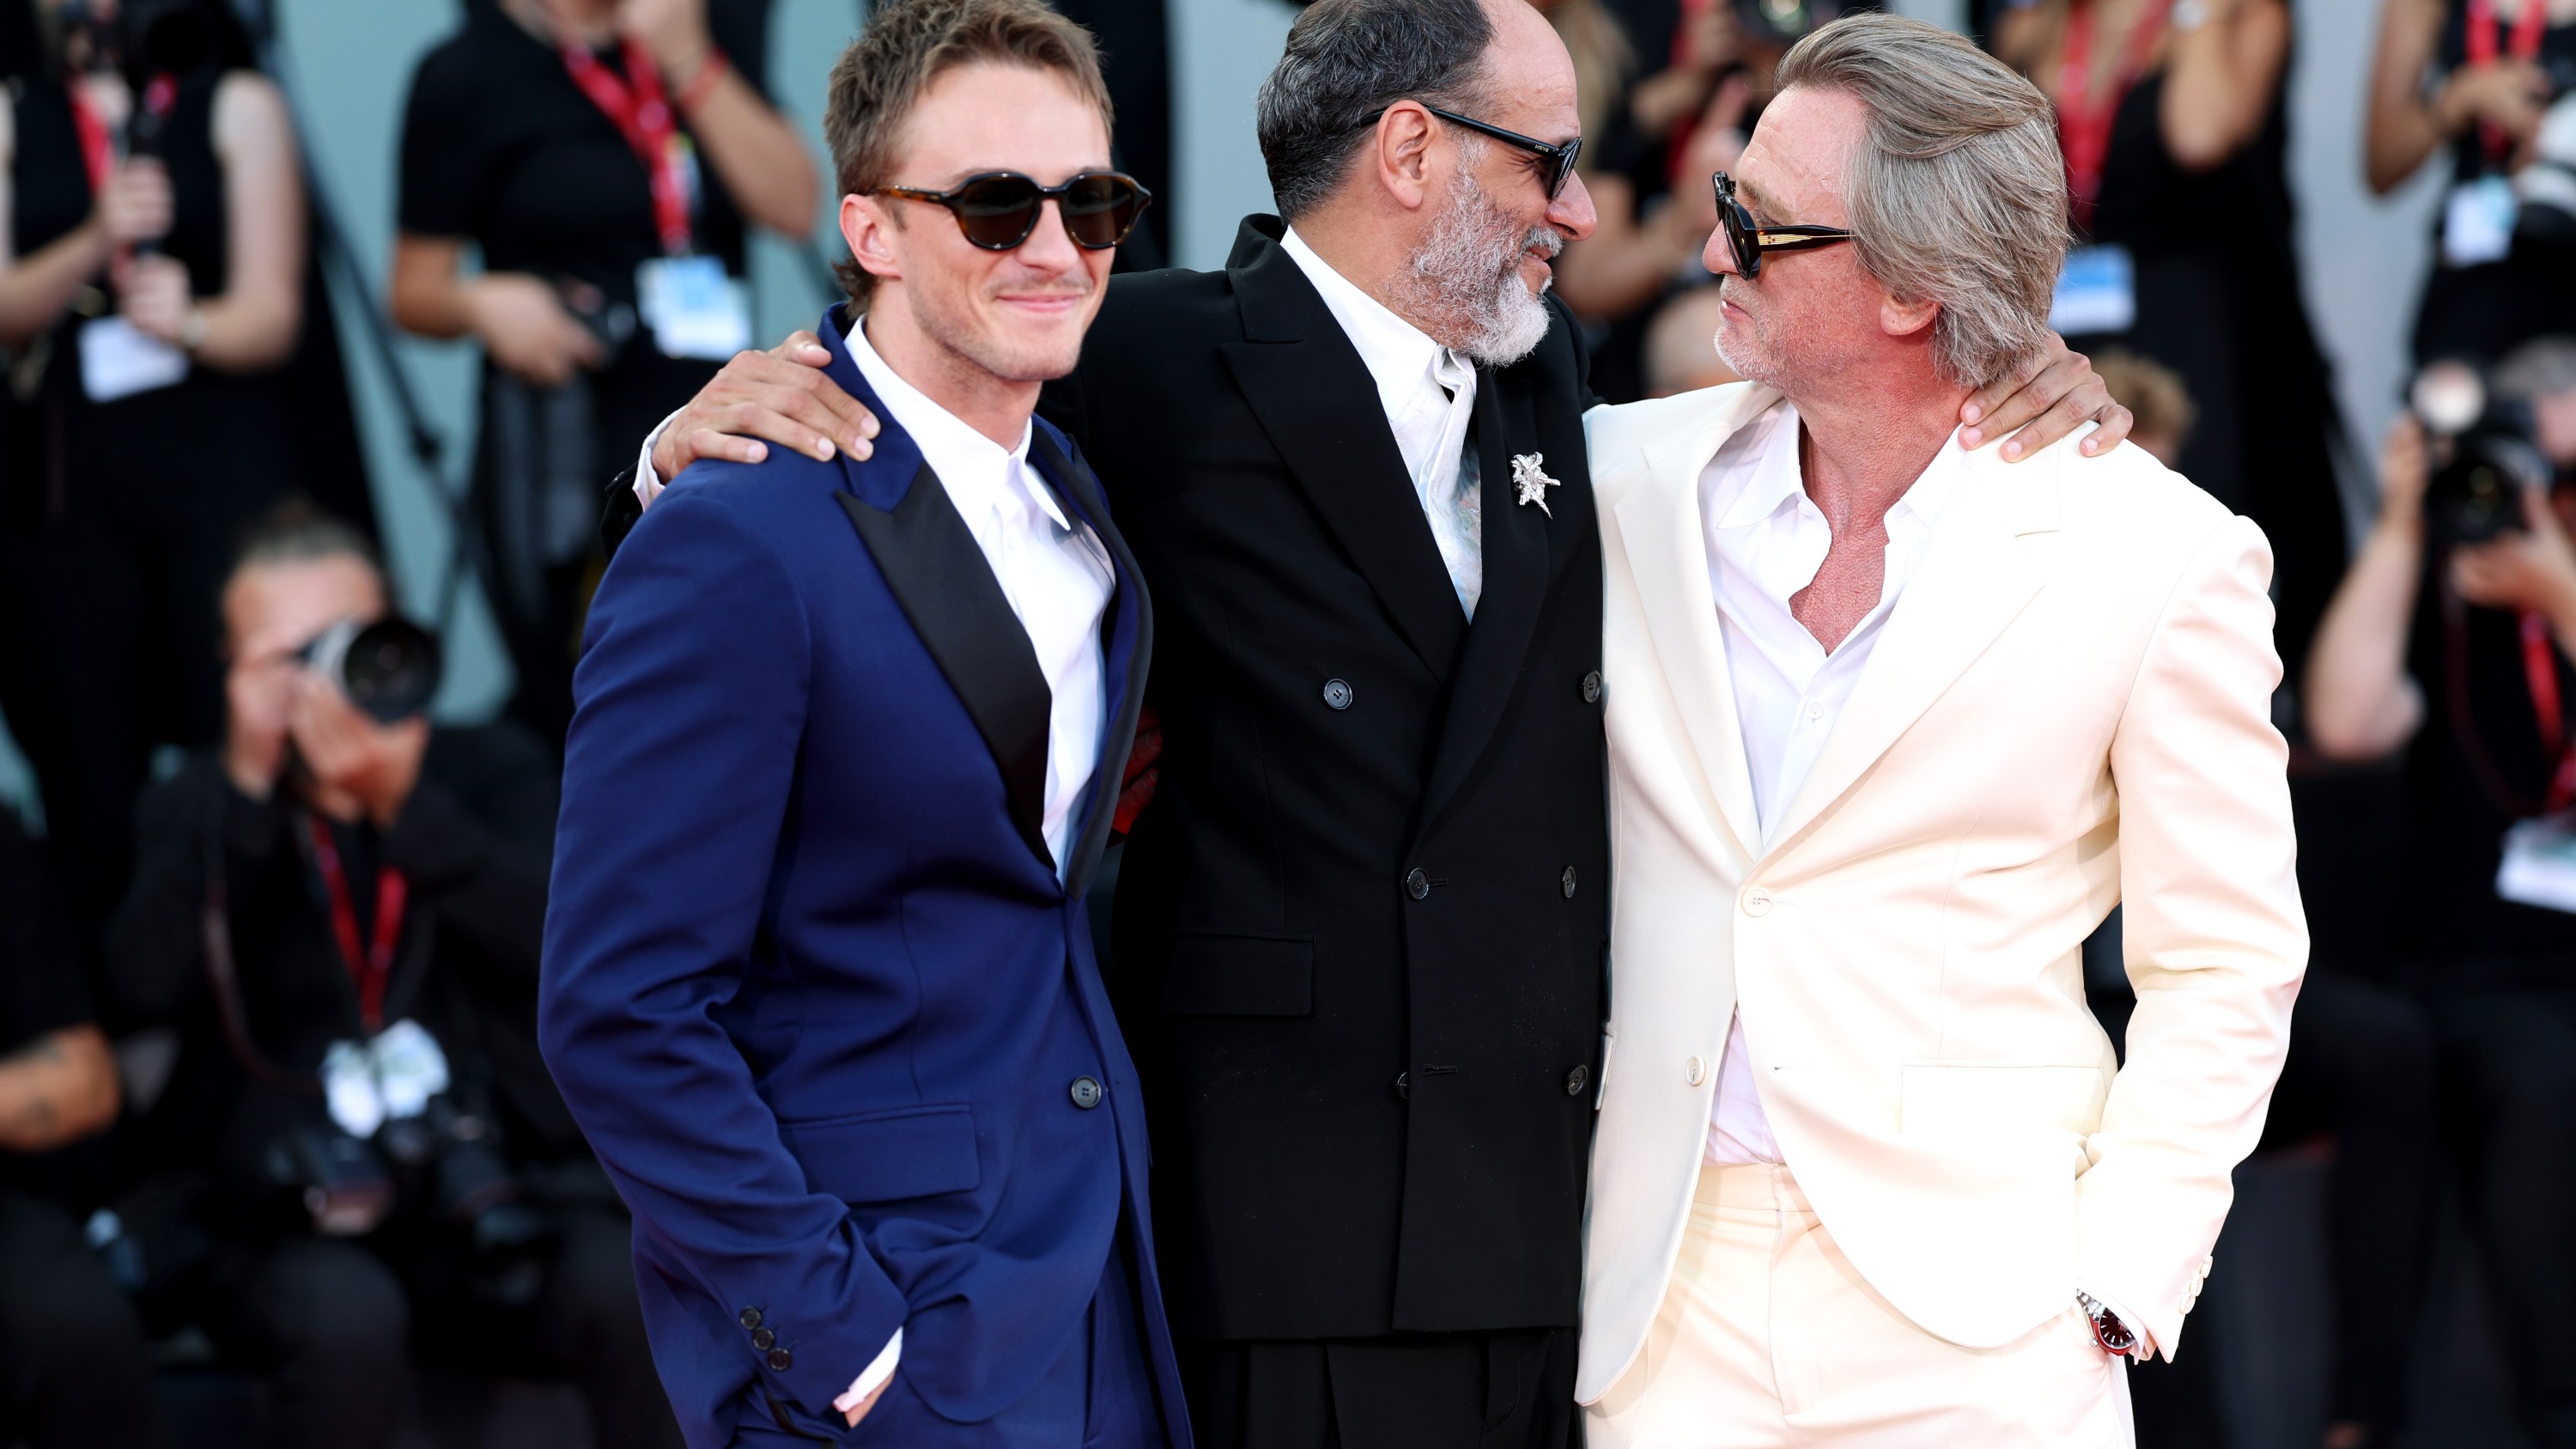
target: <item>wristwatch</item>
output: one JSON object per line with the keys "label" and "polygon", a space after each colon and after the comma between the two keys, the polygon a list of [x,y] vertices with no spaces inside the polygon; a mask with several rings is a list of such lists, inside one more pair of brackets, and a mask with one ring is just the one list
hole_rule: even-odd
{"label": "wristwatch", "polygon": [[2090,1319],[2096,1339],[2105,1352],[2117,1356],[2138,1357],[2141,1345],[2138,1335],[2110,1308],[2088,1294],[2078,1291],[2078,1303]]}

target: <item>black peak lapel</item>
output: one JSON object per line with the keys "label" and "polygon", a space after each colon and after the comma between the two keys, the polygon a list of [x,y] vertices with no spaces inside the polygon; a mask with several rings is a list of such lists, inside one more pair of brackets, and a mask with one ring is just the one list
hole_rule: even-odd
{"label": "black peak lapel", "polygon": [[1231,274],[1247,340],[1221,348],[1238,385],[1277,452],[1418,657],[1435,676],[1446,679],[1452,670],[1467,623],[1366,366],[1293,257],[1248,223]]}
{"label": "black peak lapel", "polygon": [[931,467],[924,461],[890,512],[845,491],[836,495],[917,633],[973,720],[1000,770],[1012,822],[1050,874],[1057,868],[1043,834],[1052,696],[1030,641],[981,550]]}
{"label": "black peak lapel", "polygon": [[[1538,504],[1520,505],[1513,477],[1513,457],[1537,453],[1528,368],[1480,371],[1472,434],[1478,458],[1483,584],[1472,626],[1454,682],[1433,763],[1419,829],[1427,832],[1438,820],[1485,750],[1520,678],[1543,603],[1551,561],[1550,530],[1588,526],[1589,500],[1564,487],[1547,489],[1546,512]],[[1553,459],[1551,473],[1569,471]]]}
{"label": "black peak lapel", "polygon": [[1059,449],[1050,430],[1042,425],[1034,430],[1033,449],[1043,475],[1060,479],[1110,555],[1116,577],[1115,592],[1104,620],[1104,675],[1119,692],[1109,701],[1084,820],[1072,847],[1066,882],[1068,894],[1079,897],[1086,891],[1108,841],[1144,699],[1150,663],[1153,627],[1151,601],[1132,553],[1107,514],[1101,486],[1079,453]]}

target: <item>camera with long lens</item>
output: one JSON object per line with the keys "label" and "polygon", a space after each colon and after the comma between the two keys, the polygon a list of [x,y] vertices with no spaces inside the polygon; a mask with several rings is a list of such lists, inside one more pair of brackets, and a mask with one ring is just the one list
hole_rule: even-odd
{"label": "camera with long lens", "polygon": [[442,655],[434,635],[402,619],[389,617],[369,623],[343,619],[307,642],[297,654],[303,665],[338,685],[355,707],[380,722],[390,724],[425,713],[436,694],[442,677]]}
{"label": "camera with long lens", "polygon": [[2474,545],[2523,526],[2523,495],[2548,490],[2555,470],[2535,442],[2531,411],[2527,403],[2496,397],[2481,372],[2465,362],[2445,359],[2427,365],[2410,388],[2410,407],[2426,432],[2432,470],[2423,506],[2430,536],[2437,546]]}
{"label": "camera with long lens", "polygon": [[359,1137],[335,1125],[300,1125],[271,1142],[265,1157],[270,1184],[317,1234],[358,1238],[375,1232],[400,1214],[453,1249],[469,1290],[482,1300],[505,1306],[527,1305],[543,1285],[544,1251],[556,1238],[553,1220],[528,1200],[488,1115],[471,1110],[450,1094],[440,1094],[415,1115],[385,1122],[371,1137]]}

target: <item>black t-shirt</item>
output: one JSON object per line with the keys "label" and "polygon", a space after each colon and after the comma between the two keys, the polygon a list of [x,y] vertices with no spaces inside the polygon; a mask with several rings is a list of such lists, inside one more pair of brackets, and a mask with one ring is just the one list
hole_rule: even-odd
{"label": "black t-shirt", "polygon": [[[0,805],[0,1060],[18,1054],[51,1032],[93,1021],[92,1009],[62,927],[58,897],[48,890],[39,852],[9,809]],[[46,1159],[30,1159],[0,1149],[0,1188],[41,1191],[53,1180],[44,1170]]]}
{"label": "black t-shirt", "polygon": [[[2396,955],[2455,963],[2466,984],[2576,984],[2576,915],[2504,901],[2494,893],[2503,837],[2515,820],[2539,808],[2556,759],[2540,737],[2516,614],[2490,609],[2460,608],[2456,625],[2447,620],[2437,567],[2427,566],[2410,642],[2408,668],[2424,692],[2428,719],[2407,753],[2405,813],[2394,902]],[[2576,673],[2552,650],[2562,699],[2576,702]]]}
{"label": "black t-shirt", "polygon": [[[458,34],[426,55],[415,75],[402,139],[399,217],[403,230],[422,236],[469,239],[481,245],[485,270],[576,278],[597,286],[615,300],[633,303],[638,265],[663,253],[652,204],[649,173],[614,122],[574,83],[559,52],[495,9],[474,12]],[[701,146],[695,250],[719,257],[735,276],[743,273],[746,224]],[[762,5],[714,4],[708,10],[714,41],[746,76],[757,77]],[[601,64],[623,79],[622,54],[614,48],[596,53]]]}

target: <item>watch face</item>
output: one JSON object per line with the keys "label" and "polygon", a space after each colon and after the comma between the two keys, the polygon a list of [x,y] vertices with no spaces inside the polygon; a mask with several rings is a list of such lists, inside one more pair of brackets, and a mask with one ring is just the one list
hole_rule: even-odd
{"label": "watch face", "polygon": [[2106,1351],[2115,1354],[2128,1354],[2137,1347],[2137,1336],[2113,1313],[2106,1309],[2101,1309],[2092,1314],[2097,1340]]}

